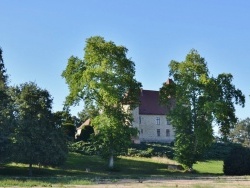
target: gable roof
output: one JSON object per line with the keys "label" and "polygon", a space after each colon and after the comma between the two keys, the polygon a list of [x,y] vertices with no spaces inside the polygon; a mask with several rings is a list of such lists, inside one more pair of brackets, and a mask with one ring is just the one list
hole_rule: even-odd
{"label": "gable roof", "polygon": [[169,112],[168,108],[161,105],[160,104],[159,95],[159,91],[146,90],[142,90],[141,93],[140,97],[139,114],[150,115],[165,115]]}
{"label": "gable roof", "polygon": [[86,126],[90,126],[91,125],[91,121],[90,118],[88,119],[79,127],[76,129],[82,129]]}

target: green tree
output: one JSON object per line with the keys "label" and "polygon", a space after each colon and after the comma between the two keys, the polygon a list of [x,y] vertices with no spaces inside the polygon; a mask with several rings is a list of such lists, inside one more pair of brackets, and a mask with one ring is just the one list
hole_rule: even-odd
{"label": "green tree", "polygon": [[65,111],[58,111],[54,113],[53,112],[53,117],[58,127],[60,127],[63,131],[69,141],[73,141],[75,137],[76,127],[79,123],[80,125],[80,120],[74,116],[71,116],[71,115],[68,110],[63,110]]}
{"label": "green tree", "polygon": [[[116,45],[112,42],[107,42],[101,37],[96,36],[87,39],[85,49],[84,60],[74,57],[69,58],[68,65],[61,75],[66,79],[70,92],[66,99],[66,105],[73,105],[79,103],[82,99],[84,102],[85,108],[88,112],[89,109],[100,112],[97,116],[91,117],[93,126],[95,127],[96,133],[95,139],[101,153],[105,156],[109,158],[109,167],[113,169],[113,158],[128,147],[128,144],[131,140],[131,136],[135,134],[136,130],[131,127],[131,118],[132,118],[130,110],[134,109],[139,103],[139,96],[141,84],[134,79],[135,72],[134,63],[126,57],[127,50],[125,47]],[[126,104],[129,110],[124,110]]]}
{"label": "green tree", "polygon": [[13,114],[10,97],[9,98],[8,91],[8,78],[4,64],[2,53],[2,49],[0,47],[0,162],[2,162],[9,158],[11,150],[11,142],[10,140],[11,128],[13,125]]}
{"label": "green tree", "polygon": [[174,107],[167,116],[171,121],[175,129],[176,138],[175,139],[175,157],[180,163],[184,164],[187,168],[192,169],[193,164],[199,159],[212,142],[213,138],[213,134],[212,123],[216,121],[221,132],[225,138],[228,136],[231,125],[237,121],[235,114],[234,104],[238,104],[244,106],[245,98],[241,91],[235,88],[232,82],[233,75],[229,74],[219,74],[217,78],[210,77],[208,68],[204,58],[201,57],[196,50],[191,50],[183,62],[171,61],[169,65],[170,71],[169,75],[173,78],[174,82],[169,84],[164,83],[160,90],[161,102],[169,106],[171,101],[175,101]]}
{"label": "green tree", "polygon": [[231,128],[229,136],[229,140],[232,142],[242,144],[243,146],[250,147],[250,118],[247,118],[238,122]]}
{"label": "green tree", "polygon": [[56,124],[52,117],[51,107],[52,103],[52,98],[47,90],[39,88],[36,84],[31,82],[32,83],[27,83],[11,88],[11,95],[14,101],[15,107],[15,116],[17,123],[14,134],[14,161],[29,164],[29,173],[32,177],[32,164],[54,166],[62,164],[65,161],[67,153],[67,148],[65,140],[61,131],[56,125]]}
{"label": "green tree", "polygon": [[91,105],[88,109],[84,109],[80,112],[77,114],[79,118],[82,123],[86,121],[86,120],[92,118],[90,117],[94,117],[98,115],[99,114],[98,110],[96,110],[94,106],[92,108]]}

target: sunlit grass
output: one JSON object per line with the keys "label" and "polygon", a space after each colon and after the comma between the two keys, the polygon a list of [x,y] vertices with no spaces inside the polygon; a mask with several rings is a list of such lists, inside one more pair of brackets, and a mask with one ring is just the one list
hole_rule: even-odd
{"label": "sunlit grass", "polygon": [[7,177],[3,178],[0,178],[0,186],[3,187],[10,187],[14,186],[23,187],[37,187],[35,186],[44,187],[52,187],[52,185],[58,187],[58,186],[60,187],[63,185],[89,185],[93,184],[93,181],[90,180],[77,178],[71,177],[49,178],[51,177],[41,178],[14,178]]}
{"label": "sunlit grass", "polygon": [[167,158],[161,157],[153,157],[149,158],[139,157],[129,157],[121,156],[118,158],[123,159],[135,161],[138,161],[143,162],[141,161],[148,162],[163,164],[179,164],[175,161]]}
{"label": "sunlit grass", "polygon": [[201,173],[216,174],[223,174],[223,161],[215,161],[209,160],[207,161],[201,162],[197,162],[193,167],[197,172],[203,174]]}

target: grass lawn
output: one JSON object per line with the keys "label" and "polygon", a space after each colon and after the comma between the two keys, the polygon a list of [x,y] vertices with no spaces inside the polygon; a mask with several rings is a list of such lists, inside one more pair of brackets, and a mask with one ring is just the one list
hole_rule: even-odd
{"label": "grass lawn", "polygon": [[202,174],[206,173],[208,174],[212,174],[223,175],[223,161],[217,161],[207,160],[209,161],[201,162],[197,162],[193,167],[196,172]]}
{"label": "grass lawn", "polygon": [[115,162],[115,168],[112,172],[107,169],[107,161],[97,156],[87,156],[75,153],[70,153],[67,161],[63,166],[55,168],[44,167],[42,168],[35,166],[33,170],[34,177],[31,178],[27,177],[28,173],[28,165],[11,163],[0,167],[0,187],[17,186],[31,187],[36,186],[46,186],[79,185],[85,185],[92,184],[97,181],[100,181],[104,179],[110,179],[115,182],[118,179],[140,179],[153,178],[176,179],[186,177],[191,177],[211,175],[222,175],[222,161],[214,161],[200,162],[194,165],[195,173],[190,173],[182,171],[173,171],[167,169],[167,164],[177,164],[176,162],[165,158],[156,157],[150,158],[128,157],[119,157]]}

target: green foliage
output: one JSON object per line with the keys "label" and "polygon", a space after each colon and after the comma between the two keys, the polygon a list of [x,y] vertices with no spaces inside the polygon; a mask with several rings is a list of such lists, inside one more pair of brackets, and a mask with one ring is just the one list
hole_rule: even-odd
{"label": "green foliage", "polygon": [[154,149],[152,148],[148,148],[145,150],[138,150],[131,148],[128,149],[128,154],[126,155],[130,156],[143,157],[152,157],[153,155],[153,153]]}
{"label": "green foliage", "polygon": [[70,93],[66,100],[66,104],[70,105],[78,103],[83,98],[87,109],[91,107],[107,108],[109,106],[114,107],[114,104],[124,103],[128,103],[134,107],[138,104],[138,95],[140,91],[141,84],[139,83],[133,78],[135,73],[134,63],[126,57],[127,49],[122,46],[117,46],[112,42],[107,42],[101,37],[96,36],[88,39],[87,38],[85,50],[84,60],[80,60],[79,58],[73,56],[69,58],[68,64],[62,75],[65,79],[69,87]]}
{"label": "green foliage", "polygon": [[166,157],[170,159],[173,159],[173,148],[171,145],[158,143],[142,143],[140,144],[132,144],[130,148],[128,149],[128,153],[124,155],[130,156],[143,157]]}
{"label": "green foliage", "polygon": [[109,116],[103,113],[102,113],[93,120],[93,124],[98,125],[97,130],[99,131],[98,134],[93,137],[92,140],[96,146],[97,149],[104,158],[109,158],[111,154],[112,155],[115,156],[120,155],[120,154],[125,152],[131,143],[131,137],[137,133],[137,129],[124,125],[123,119],[120,115],[114,116]]}
{"label": "green foliage", "polygon": [[52,99],[48,91],[40,88],[34,83],[30,82],[32,83],[27,83],[11,88],[11,95],[15,105],[15,116],[17,124],[14,131],[13,138],[14,145],[13,152],[13,160],[16,162],[20,162],[29,164],[31,168],[33,164],[47,165],[54,166],[62,164],[66,159],[67,154],[67,150],[66,141],[60,128],[55,125],[57,125],[55,121],[53,121],[51,109]]}
{"label": "green foliage", "polygon": [[217,78],[213,78],[212,81],[211,87],[209,87],[210,91],[210,95],[214,97],[210,101],[209,105],[211,105],[213,114],[218,125],[219,125],[220,131],[224,137],[225,140],[229,136],[230,130],[233,124],[237,123],[237,118],[235,114],[235,109],[234,104],[244,107],[245,101],[245,97],[242,93],[241,90],[235,88],[235,87],[232,83],[233,77],[231,74],[227,74],[223,73],[218,75]]}
{"label": "green foliage", "polygon": [[238,144],[227,142],[224,143],[213,143],[209,149],[204,153],[203,158],[205,160],[219,160],[223,161],[229,154],[234,147],[238,147],[240,145]]}
{"label": "green foliage", "polygon": [[240,146],[236,147],[234,147],[230,152],[227,158],[224,159],[224,161],[223,170],[225,175],[250,175],[250,149]]}
{"label": "green foliage", "polygon": [[201,57],[196,50],[191,50],[183,62],[171,61],[169,65],[170,71],[170,77],[173,77],[174,81],[168,84],[164,83],[162,88],[160,90],[161,101],[166,105],[173,107],[167,117],[171,122],[175,129],[175,156],[176,160],[184,165],[188,168],[191,168],[194,163],[201,158],[204,153],[210,146],[213,140],[213,135],[212,122],[216,121],[219,126],[221,132],[225,138],[228,136],[231,125],[237,121],[234,104],[236,104],[244,106],[245,98],[243,94],[231,83],[233,78],[231,74],[219,74],[217,78],[210,77],[208,68],[204,58]]}
{"label": "green foliage", "polygon": [[9,158],[11,150],[11,140],[10,138],[13,126],[14,126],[13,109],[12,102],[9,96],[8,91],[8,78],[4,64],[2,54],[2,50],[0,47],[0,163],[10,159]]}
{"label": "green foliage", "polygon": [[0,87],[1,89],[6,87],[7,85],[7,81],[8,77],[6,73],[6,70],[4,64],[2,53],[2,49],[0,47]]}
{"label": "green foliage", "polygon": [[98,154],[98,152],[94,146],[91,142],[77,141],[79,142],[73,142],[69,144],[69,151],[72,152],[80,153],[86,155],[94,155]]}
{"label": "green foliage", "polygon": [[[124,151],[119,154],[123,156],[140,157],[166,157],[170,159],[173,159],[173,150],[172,146],[164,144],[156,143],[143,143],[139,144],[133,144],[129,147],[127,151]],[[69,151],[79,153],[86,155],[98,155],[99,153],[99,149],[95,147],[97,145],[90,142],[79,141],[77,142],[73,142],[69,144]]]}
{"label": "green foliage", "polygon": [[87,120],[92,118],[90,117],[94,117],[98,116],[99,112],[94,106],[89,106],[88,109],[84,109],[80,112],[77,114],[81,122],[85,122]]}
{"label": "green foliage", "polygon": [[76,125],[77,127],[80,123],[80,120],[74,116],[71,116],[71,115],[68,110],[63,110],[65,111],[58,111],[54,113],[53,114],[53,120],[56,124],[56,126],[62,128],[63,131],[69,141],[73,141],[75,139]]}
{"label": "green foliage", "polygon": [[[106,42],[103,37],[95,36],[87,39],[85,49],[84,60],[80,60],[79,58],[73,56],[69,58],[67,67],[62,74],[68,85],[70,92],[66,99],[65,104],[67,106],[77,104],[83,99],[87,115],[91,115],[92,125],[95,127],[96,133],[94,140],[103,156],[109,156],[112,158],[123,150],[128,147],[131,137],[136,132],[131,126],[132,117],[130,110],[133,110],[139,103],[139,96],[141,84],[134,79],[135,73],[134,63],[126,57],[127,50],[125,47],[116,45],[112,42]],[[128,111],[124,110],[124,105],[129,105]]]}
{"label": "green foliage", "polygon": [[229,136],[229,140],[232,142],[242,144],[243,146],[250,147],[250,118],[247,118],[238,122],[231,128]]}
{"label": "green foliage", "polygon": [[62,129],[64,133],[68,139],[69,140],[74,140],[75,136],[76,128],[73,124],[69,123],[64,123],[61,128],[62,128]]}

